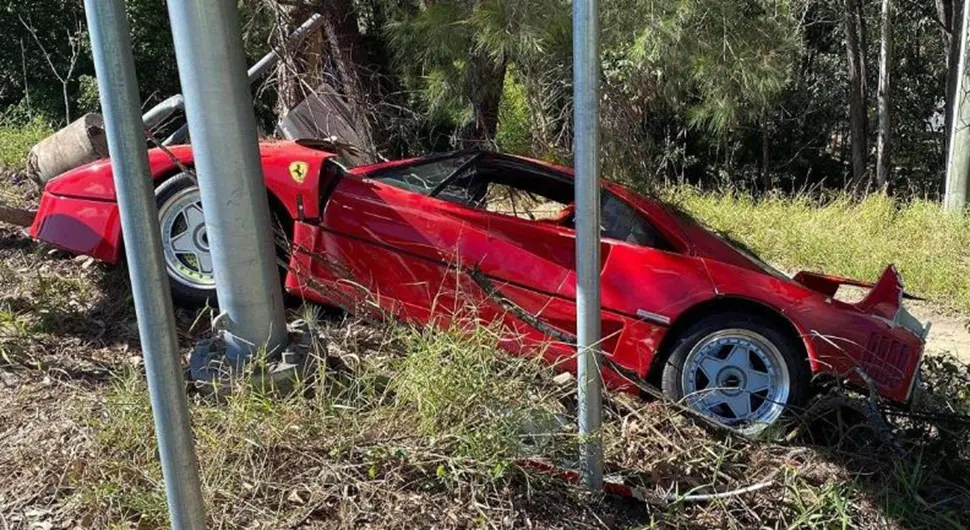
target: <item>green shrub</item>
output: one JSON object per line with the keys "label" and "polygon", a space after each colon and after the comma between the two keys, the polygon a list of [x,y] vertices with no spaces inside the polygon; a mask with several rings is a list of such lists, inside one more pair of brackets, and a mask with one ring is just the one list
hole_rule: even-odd
{"label": "green shrub", "polygon": [[524,85],[517,80],[512,71],[506,75],[503,91],[503,95],[499,109],[499,120],[496,141],[501,150],[505,152],[520,155],[529,155],[532,151],[532,128],[529,109],[526,100],[526,90]]}
{"label": "green shrub", "polygon": [[24,124],[18,125],[9,120],[0,119],[0,169],[16,171],[24,169],[29,151],[34,145],[54,132],[50,125],[40,118],[34,118]]}

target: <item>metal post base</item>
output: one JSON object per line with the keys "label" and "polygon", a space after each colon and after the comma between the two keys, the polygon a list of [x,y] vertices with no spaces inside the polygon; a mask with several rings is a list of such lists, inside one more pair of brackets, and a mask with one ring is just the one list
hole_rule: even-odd
{"label": "metal post base", "polygon": [[228,354],[227,344],[238,339],[226,330],[216,330],[216,338],[199,341],[192,352],[189,363],[189,376],[194,388],[202,394],[214,394],[223,397],[231,393],[233,381],[239,382],[241,376],[246,376],[256,388],[284,393],[290,392],[298,382],[305,381],[315,373],[319,352],[326,352],[327,344],[323,337],[316,340],[308,323],[298,319],[288,326],[288,342],[286,346],[259,359],[233,357]]}

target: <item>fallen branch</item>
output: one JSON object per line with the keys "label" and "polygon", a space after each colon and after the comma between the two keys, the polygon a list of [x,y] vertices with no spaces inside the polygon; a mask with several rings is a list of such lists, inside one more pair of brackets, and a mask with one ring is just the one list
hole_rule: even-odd
{"label": "fallen branch", "polygon": [[759,483],[729,491],[706,494],[698,494],[682,496],[672,495],[660,497],[664,500],[670,502],[705,502],[733,497],[755,492],[769,487],[775,484],[775,480],[767,480]]}
{"label": "fallen branch", "polygon": [[0,222],[22,227],[29,227],[32,223],[35,217],[36,213],[35,211],[11,207],[0,205]]}

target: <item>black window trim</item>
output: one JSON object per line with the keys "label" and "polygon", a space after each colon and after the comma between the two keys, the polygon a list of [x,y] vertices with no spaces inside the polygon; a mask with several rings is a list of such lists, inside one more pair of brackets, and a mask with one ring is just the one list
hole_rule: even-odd
{"label": "black window trim", "polygon": [[[477,149],[465,149],[441,153],[437,153],[418,158],[406,164],[390,167],[387,171],[407,168],[436,162],[470,154],[474,155],[454,171],[429,194],[424,196],[463,208],[511,218],[506,214],[493,212],[468,204],[445,200],[435,195],[445,188],[473,162],[477,160],[487,160],[499,166],[514,170],[525,171],[566,184],[573,185],[574,179],[562,174],[562,172],[523,158],[493,151]],[[609,241],[664,252],[680,253],[667,235],[661,230],[635,205],[628,201],[624,197],[609,190],[607,186],[600,185],[601,201],[604,194],[608,194],[629,208],[645,222],[662,241],[664,246],[645,246],[610,237],[600,237]],[[381,171],[367,177],[380,180]],[[574,233],[576,228],[560,227]]]}

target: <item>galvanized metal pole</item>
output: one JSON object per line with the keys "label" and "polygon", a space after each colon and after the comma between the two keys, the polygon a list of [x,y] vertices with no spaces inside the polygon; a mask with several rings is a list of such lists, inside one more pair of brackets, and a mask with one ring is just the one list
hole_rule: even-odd
{"label": "galvanized metal pole", "polygon": [[944,208],[950,211],[962,211],[967,201],[970,182],[970,74],[967,63],[970,58],[968,51],[968,32],[970,32],[970,7],[963,10],[963,24],[961,34],[952,36],[961,40],[956,89],[952,103],[953,107],[948,152],[944,204]]}
{"label": "galvanized metal pole", "polygon": [[184,99],[181,94],[177,94],[168,98],[152,108],[142,116],[143,124],[144,128],[151,129],[160,124],[177,111],[184,108]]}
{"label": "galvanized metal pole", "polygon": [[253,103],[246,72],[238,9],[235,0],[169,0],[168,5],[188,124],[193,140],[195,165],[199,183],[220,308],[227,333],[227,356],[234,362],[244,361],[256,348],[265,347],[271,351],[285,345],[287,336],[281,286],[271,229],[267,194],[262,173]]}
{"label": "galvanized metal pole", "polygon": [[117,197],[142,349],[144,353],[148,384],[172,527],[176,529],[203,529],[205,524],[197,462],[194,450],[176,335],[173,309],[161,248],[161,240],[145,142],[129,27],[123,0],[85,0],[85,5]]}
{"label": "galvanized metal pole", "polygon": [[574,135],[575,197],[576,207],[575,222],[577,234],[576,256],[577,270],[577,329],[579,432],[582,438],[581,453],[581,470],[584,486],[596,490],[602,489],[603,481],[602,442],[600,436],[602,405],[600,357],[601,310],[600,297],[600,210],[599,167],[599,85],[600,81],[598,0],[573,0]]}
{"label": "galvanized metal pole", "polygon": [[283,44],[272,50],[262,58],[248,70],[247,75],[251,83],[261,77],[272,67],[276,65],[280,58],[280,53],[295,46],[301,42],[308,36],[317,31],[323,24],[326,20],[323,15],[319,13],[315,13],[288,36]]}

